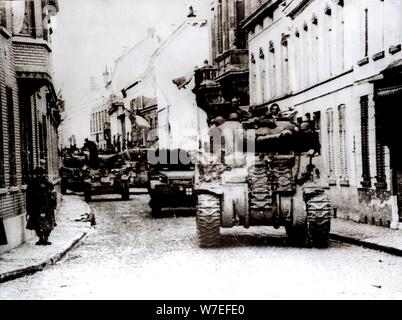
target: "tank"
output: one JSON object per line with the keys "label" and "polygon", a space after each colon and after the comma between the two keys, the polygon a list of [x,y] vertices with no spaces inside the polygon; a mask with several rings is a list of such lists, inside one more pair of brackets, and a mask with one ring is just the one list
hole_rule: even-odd
{"label": "tank", "polygon": [[61,187],[61,192],[64,196],[67,192],[68,189],[75,192],[79,192],[83,191],[83,186],[84,186],[83,182],[84,178],[82,169],[86,164],[87,162],[85,154],[80,154],[76,153],[76,154],[70,152],[66,152],[63,156],[63,162],[62,166],[59,170],[61,181],[60,185]]}
{"label": "tank", "polygon": [[96,168],[87,166],[83,167],[84,183],[84,195],[85,201],[90,202],[93,195],[110,194],[120,194],[123,200],[129,200],[129,174],[131,170],[130,164],[125,161],[123,156],[120,152],[116,154],[104,155],[99,155],[98,163]]}
{"label": "tank", "polygon": [[200,155],[196,170],[195,186],[197,197],[197,208],[196,215],[198,240],[201,247],[214,247],[220,244],[220,229],[241,226],[248,228],[254,226],[271,226],[275,228],[285,228],[290,243],[300,246],[318,247],[322,248],[328,246],[331,219],[331,205],[325,190],[329,188],[326,179],[324,162],[320,150],[319,135],[312,121],[305,119],[297,123],[295,111],[290,110],[286,113],[252,110],[252,112],[231,114],[226,122],[220,116],[210,130],[211,144],[210,149]]}

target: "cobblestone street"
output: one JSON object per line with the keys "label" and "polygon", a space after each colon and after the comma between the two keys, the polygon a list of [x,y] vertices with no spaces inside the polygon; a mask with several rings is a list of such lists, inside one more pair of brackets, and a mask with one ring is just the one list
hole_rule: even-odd
{"label": "cobblestone street", "polygon": [[402,258],[383,253],[332,241],[328,249],[318,250],[288,247],[284,231],[270,228],[233,229],[223,231],[223,243],[221,248],[209,250],[199,249],[196,242],[195,220],[192,216],[169,217],[158,219],[151,218],[148,205],[149,195],[131,195],[130,201],[122,202],[112,196],[97,197],[90,205],[96,215],[97,225],[80,244],[55,265],[33,275],[0,284],[0,299],[7,299],[353,299],[402,299],[402,276],[400,269]]}

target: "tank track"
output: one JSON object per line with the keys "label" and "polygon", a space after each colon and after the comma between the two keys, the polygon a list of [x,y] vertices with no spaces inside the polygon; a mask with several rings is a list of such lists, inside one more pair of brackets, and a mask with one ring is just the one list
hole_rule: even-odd
{"label": "tank track", "polygon": [[307,201],[307,237],[308,245],[313,247],[320,248],[324,248],[328,246],[329,238],[331,215],[331,208],[329,200],[327,196],[320,194],[321,195],[316,195]]}
{"label": "tank track", "polygon": [[199,244],[200,248],[206,248],[217,247],[220,242],[221,206],[219,197],[211,194],[200,194],[198,197],[197,212],[196,216],[197,226],[197,232]]}
{"label": "tank track", "polygon": [[255,165],[249,168],[248,176],[249,194],[249,207],[251,212],[251,216],[259,215],[264,212],[272,210],[272,178],[269,172],[265,159],[260,159],[256,161]]}

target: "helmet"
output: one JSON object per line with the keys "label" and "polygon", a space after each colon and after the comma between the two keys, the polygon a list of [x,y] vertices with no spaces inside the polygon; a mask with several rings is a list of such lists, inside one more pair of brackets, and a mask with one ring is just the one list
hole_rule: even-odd
{"label": "helmet", "polygon": [[215,118],[214,121],[215,125],[218,126],[222,125],[225,121],[225,119],[221,116],[219,116]]}
{"label": "helmet", "polygon": [[229,116],[228,120],[238,120],[239,118],[237,113],[231,113]]}

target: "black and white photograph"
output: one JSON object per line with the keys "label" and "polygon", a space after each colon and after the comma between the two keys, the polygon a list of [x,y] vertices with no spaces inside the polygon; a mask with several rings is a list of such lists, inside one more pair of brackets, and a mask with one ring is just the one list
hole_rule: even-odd
{"label": "black and white photograph", "polygon": [[[244,317],[251,310],[240,301],[295,300],[402,300],[402,146],[401,142],[402,108],[402,0],[0,0],[0,300],[139,300],[160,301],[148,311],[156,317],[170,316],[179,319],[207,316]],[[181,305],[180,301],[227,301],[221,304]]]}

